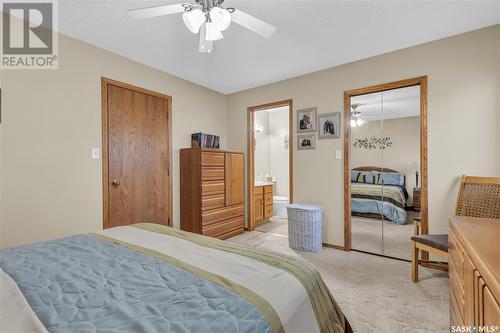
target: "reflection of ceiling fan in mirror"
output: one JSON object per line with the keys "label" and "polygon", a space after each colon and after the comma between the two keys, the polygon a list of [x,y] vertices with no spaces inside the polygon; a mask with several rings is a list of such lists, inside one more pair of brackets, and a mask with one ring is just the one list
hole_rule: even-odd
{"label": "reflection of ceiling fan in mirror", "polygon": [[357,108],[363,104],[358,103],[356,104],[352,104],[351,107],[351,122],[350,120],[351,127],[358,127],[363,125],[363,124],[367,122],[359,117],[363,114],[359,111],[357,111]]}
{"label": "reflection of ceiling fan in mirror", "polygon": [[180,13],[183,13],[183,19],[186,26],[192,33],[200,35],[199,44],[199,52],[206,53],[210,53],[213,48],[213,42],[223,38],[222,32],[226,30],[232,21],[264,37],[269,38],[275,33],[276,29],[275,27],[237,9],[230,7],[226,8],[222,6],[225,0],[194,0],[195,4],[191,4],[185,2],[178,4],[127,10],[128,14],[136,19],[142,19]]}

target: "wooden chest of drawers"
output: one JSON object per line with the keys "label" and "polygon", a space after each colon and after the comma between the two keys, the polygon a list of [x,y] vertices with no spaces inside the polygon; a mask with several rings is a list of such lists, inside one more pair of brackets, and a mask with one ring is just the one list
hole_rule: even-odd
{"label": "wooden chest of drawers", "polygon": [[500,326],[500,220],[468,218],[455,216],[450,219],[449,248],[449,262],[450,316],[451,326]]}
{"label": "wooden chest of drawers", "polygon": [[181,210],[181,229],[221,239],[225,239],[244,232],[244,183],[243,174],[244,160],[242,152],[203,148],[189,148],[180,150],[180,175],[181,182],[180,186],[181,198],[180,206]]}

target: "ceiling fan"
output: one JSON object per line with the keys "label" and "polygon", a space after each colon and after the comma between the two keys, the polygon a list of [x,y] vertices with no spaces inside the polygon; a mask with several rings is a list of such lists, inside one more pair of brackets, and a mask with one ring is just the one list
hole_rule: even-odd
{"label": "ceiling fan", "polygon": [[358,127],[363,125],[366,121],[360,118],[360,117],[362,113],[363,112],[355,110],[361,105],[364,105],[360,103],[356,103],[351,105],[351,122],[350,120],[351,127]]}
{"label": "ceiling fan", "polygon": [[213,48],[213,42],[223,38],[222,32],[226,30],[232,22],[236,23],[264,37],[269,38],[275,33],[277,28],[240,10],[230,7],[227,8],[223,7],[224,0],[194,0],[196,4],[192,4],[185,2],[172,5],[166,5],[146,8],[132,9],[127,11],[129,15],[135,19],[143,19],[179,13],[183,13],[183,20],[186,26],[192,33],[200,35],[199,42],[199,52],[206,53],[210,53]]}

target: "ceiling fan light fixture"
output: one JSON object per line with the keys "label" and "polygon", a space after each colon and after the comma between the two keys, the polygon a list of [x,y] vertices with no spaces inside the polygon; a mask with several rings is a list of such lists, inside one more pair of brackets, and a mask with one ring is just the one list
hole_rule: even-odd
{"label": "ceiling fan light fixture", "polygon": [[242,11],[231,7],[226,8],[222,7],[224,0],[192,0],[194,3],[185,2],[174,4],[132,9],[126,11],[133,19],[145,19],[167,15],[183,13],[183,20],[188,30],[195,34],[200,34],[199,39],[199,51],[203,53],[210,53],[213,49],[213,42],[223,38],[222,32],[226,30],[233,22],[243,27],[264,37],[269,38],[275,33],[276,27]]}
{"label": "ceiling fan light fixture", "polygon": [[213,48],[213,41],[208,41],[206,38],[206,24],[203,24],[201,27],[200,31],[199,46],[199,52],[202,53],[211,53]]}
{"label": "ceiling fan light fixture", "polygon": [[200,9],[196,8],[188,11],[183,14],[183,20],[186,26],[191,32],[195,34],[199,32],[201,27],[205,21],[206,20],[205,15]]}
{"label": "ceiling fan light fixture", "polygon": [[355,128],[358,127],[359,127],[366,123],[366,121],[362,119],[357,118],[355,119],[351,119],[350,123],[351,127]]}
{"label": "ceiling fan light fixture", "polygon": [[212,22],[206,22],[205,27],[205,31],[206,31],[205,35],[205,39],[208,41],[214,41],[219,40],[223,38],[223,36],[219,27],[216,23]]}
{"label": "ceiling fan light fixture", "polygon": [[231,16],[230,12],[226,9],[219,7],[213,7],[210,11],[210,18],[212,22],[216,25],[221,32],[224,31],[230,26],[231,22]]}

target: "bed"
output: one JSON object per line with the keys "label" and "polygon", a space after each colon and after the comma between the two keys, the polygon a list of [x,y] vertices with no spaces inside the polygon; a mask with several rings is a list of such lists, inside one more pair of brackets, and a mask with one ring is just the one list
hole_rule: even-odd
{"label": "bed", "polygon": [[370,166],[365,166],[352,169],[351,174],[351,205],[352,215],[357,216],[375,218],[379,219],[383,218],[397,224],[405,224],[407,220],[406,203],[408,196],[405,175],[395,170]]}
{"label": "bed", "polygon": [[77,235],[45,242],[0,250],[0,283],[1,287],[0,332],[100,332],[104,333],[149,332],[195,333],[244,332],[266,333],[279,332],[319,332],[323,333],[352,332],[349,324],[317,271],[310,265],[299,258],[272,252],[267,252],[155,224],[143,224],[117,227],[86,235]]}

